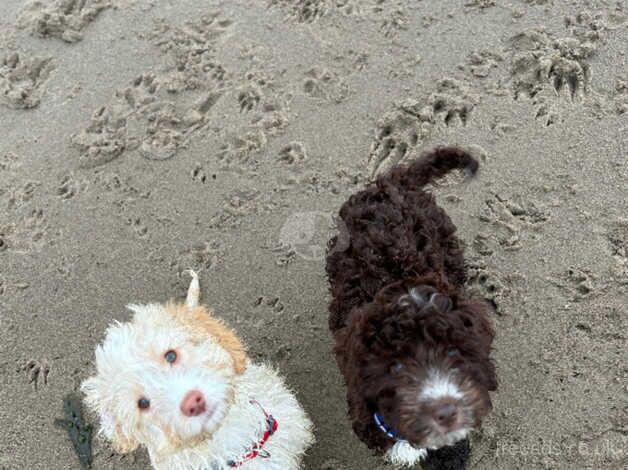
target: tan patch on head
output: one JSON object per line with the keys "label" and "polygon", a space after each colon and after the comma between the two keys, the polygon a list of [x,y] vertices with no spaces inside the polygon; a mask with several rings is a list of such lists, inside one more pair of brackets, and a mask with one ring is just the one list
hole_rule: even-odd
{"label": "tan patch on head", "polygon": [[219,345],[229,353],[233,361],[235,372],[241,375],[246,369],[246,363],[247,359],[245,347],[233,331],[220,320],[212,316],[204,306],[200,306],[190,309],[183,304],[171,304],[165,306],[167,312],[179,323],[189,328],[193,338],[201,340],[205,339],[209,336],[215,340]]}

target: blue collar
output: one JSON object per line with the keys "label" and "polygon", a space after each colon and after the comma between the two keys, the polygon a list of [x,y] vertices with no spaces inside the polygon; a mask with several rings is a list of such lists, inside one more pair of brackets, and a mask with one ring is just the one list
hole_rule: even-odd
{"label": "blue collar", "polygon": [[388,426],[384,421],[382,417],[379,413],[375,412],[373,416],[376,424],[380,430],[386,434],[390,438],[396,441],[405,441],[405,439],[400,438],[392,427]]}

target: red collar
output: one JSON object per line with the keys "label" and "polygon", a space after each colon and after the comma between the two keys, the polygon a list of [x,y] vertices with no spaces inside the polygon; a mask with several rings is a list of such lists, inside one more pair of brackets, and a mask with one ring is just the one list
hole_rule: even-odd
{"label": "red collar", "polygon": [[260,403],[255,400],[251,400],[250,403],[255,404],[261,409],[266,419],[267,428],[259,441],[253,444],[251,450],[237,460],[233,460],[228,462],[229,467],[236,468],[257,457],[266,458],[270,458],[270,453],[262,448],[272,435],[277,431],[278,423],[271,414],[267,413]]}

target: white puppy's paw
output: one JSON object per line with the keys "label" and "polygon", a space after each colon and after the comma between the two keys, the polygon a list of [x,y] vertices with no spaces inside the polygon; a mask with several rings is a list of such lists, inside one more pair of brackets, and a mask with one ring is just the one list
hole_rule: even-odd
{"label": "white puppy's paw", "polygon": [[413,466],[422,460],[427,456],[427,450],[423,448],[416,448],[406,441],[398,441],[387,451],[386,456],[390,462],[397,466]]}

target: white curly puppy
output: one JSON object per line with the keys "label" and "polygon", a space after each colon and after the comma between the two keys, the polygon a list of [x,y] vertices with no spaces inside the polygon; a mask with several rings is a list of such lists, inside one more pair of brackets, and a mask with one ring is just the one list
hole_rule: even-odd
{"label": "white curly puppy", "polygon": [[134,314],[131,322],[112,325],[108,330],[104,342],[96,351],[97,375],[84,381],[82,387],[88,406],[99,414],[101,422],[100,432],[110,440],[120,453],[130,452],[140,445],[147,446],[154,469],[215,470],[238,468],[245,470],[281,470],[298,469],[304,452],[313,443],[312,424],[304,410],[276,372],[265,365],[255,365],[250,362],[242,344],[234,332],[198,303],[200,293],[198,276],[191,271],[192,279],[185,304],[129,305]]}

